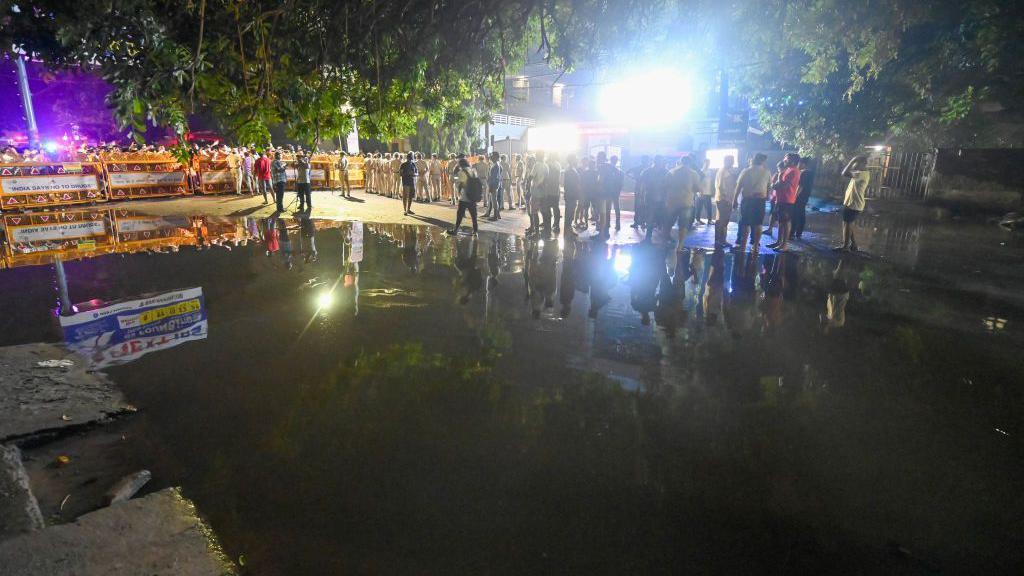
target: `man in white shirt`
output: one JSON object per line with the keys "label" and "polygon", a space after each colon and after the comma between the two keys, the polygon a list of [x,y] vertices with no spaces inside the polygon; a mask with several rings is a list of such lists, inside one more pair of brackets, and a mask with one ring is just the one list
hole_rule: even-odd
{"label": "man in white shirt", "polygon": [[850,178],[844,198],[842,217],[842,224],[843,244],[833,248],[838,251],[857,251],[857,246],[854,236],[854,223],[865,207],[866,201],[866,195],[870,182],[870,173],[867,167],[867,158],[863,156],[855,156],[847,165],[842,172],[843,176]]}
{"label": "man in white shirt", "polygon": [[771,183],[771,172],[764,166],[767,156],[759,152],[751,160],[751,165],[740,173],[737,180],[736,193],[733,200],[733,209],[737,208],[737,203],[742,196],[742,201],[738,204],[741,211],[736,242],[739,251],[745,251],[748,235],[750,239],[752,252],[758,252],[762,226],[765,213],[765,204],[769,187]]}
{"label": "man in white shirt", "polygon": [[736,194],[739,172],[735,167],[735,157],[728,155],[723,158],[723,167],[719,169],[716,176],[714,200],[718,210],[718,217],[716,221],[715,242],[717,247],[727,247],[726,235]]}

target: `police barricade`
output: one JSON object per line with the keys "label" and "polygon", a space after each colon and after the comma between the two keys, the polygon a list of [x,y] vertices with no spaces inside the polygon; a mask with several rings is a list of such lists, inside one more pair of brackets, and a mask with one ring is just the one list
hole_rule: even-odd
{"label": "police barricade", "polygon": [[11,266],[35,265],[52,262],[54,257],[58,255],[68,260],[116,252],[116,240],[108,208],[90,207],[74,207],[69,209],[27,213],[7,213],[3,215],[3,225],[6,237],[4,248],[6,258]]}
{"label": "police barricade", "polygon": [[54,162],[50,163],[8,163],[0,164],[0,206],[5,211],[42,207],[69,205],[104,201],[101,164],[93,162]]}
{"label": "police barricade", "polygon": [[199,159],[198,163],[199,185],[197,192],[203,194],[218,194],[228,192],[236,191],[237,168],[233,168],[226,159],[215,160],[205,159]]}
{"label": "police barricade", "polygon": [[155,216],[137,212],[126,208],[116,207],[111,210],[113,217],[113,227],[119,247],[117,251],[130,252],[168,248],[176,249],[182,245],[194,245],[198,243],[197,234],[192,219],[184,216]]}
{"label": "police barricade", "polygon": [[311,160],[311,188],[315,190],[321,189],[327,189],[331,187],[330,180],[331,171],[333,163],[329,158],[323,158],[318,156]]}
{"label": "police barricade", "polygon": [[357,155],[349,157],[349,183],[352,188],[365,188],[366,178],[366,172],[364,162],[364,157]]}
{"label": "police barricade", "polygon": [[177,160],[152,160],[108,161],[104,163],[109,189],[108,198],[115,200],[185,195],[189,193],[189,188],[186,169]]}

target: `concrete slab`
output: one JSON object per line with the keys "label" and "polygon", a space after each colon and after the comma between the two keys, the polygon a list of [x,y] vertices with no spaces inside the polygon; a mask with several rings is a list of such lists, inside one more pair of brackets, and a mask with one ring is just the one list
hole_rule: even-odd
{"label": "concrete slab", "polygon": [[[123,396],[103,374],[88,373],[85,361],[66,349],[56,345],[40,343],[0,348],[0,441],[45,431],[90,423],[132,408],[124,400]],[[64,361],[61,365],[46,367],[38,364],[49,360]]]}
{"label": "concrete slab", "polygon": [[0,445],[0,541],[27,532],[43,529],[44,525],[43,519],[37,502],[30,489],[29,478],[22,464],[20,452],[16,446]]}
{"label": "concrete slab", "polygon": [[100,576],[145,574],[151,576],[220,576],[238,573],[235,567],[221,552],[213,534],[197,515],[191,502],[181,496],[177,489],[169,488],[142,498],[128,501],[82,516],[73,523],[56,526],[0,542],[0,564],[6,573],[28,576]]}

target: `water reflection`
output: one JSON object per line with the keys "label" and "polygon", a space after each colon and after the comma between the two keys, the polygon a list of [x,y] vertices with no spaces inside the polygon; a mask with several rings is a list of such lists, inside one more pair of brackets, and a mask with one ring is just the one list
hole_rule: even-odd
{"label": "water reflection", "polygon": [[[433,228],[290,218],[220,220],[198,216],[175,223],[178,253],[137,253],[71,262],[67,274],[74,299],[114,300],[189,286],[202,286],[210,328],[206,344],[185,344],[109,370],[142,411],[129,438],[158,485],[183,485],[234,555],[245,554],[253,574],[458,572],[749,573],[752,566],[785,566],[786,572],[874,572],[906,568],[906,559],[888,554],[891,541],[952,572],[983,565],[992,574],[1021,561],[1020,552],[1003,544],[1015,536],[1023,508],[1017,495],[1020,410],[1019,320],[1012,310],[992,310],[912,284],[883,264],[867,259],[671,250],[651,245],[617,246],[575,240],[535,241],[500,235],[448,238]],[[46,312],[52,304],[52,271],[42,266],[0,272],[5,344],[60,339]]]}

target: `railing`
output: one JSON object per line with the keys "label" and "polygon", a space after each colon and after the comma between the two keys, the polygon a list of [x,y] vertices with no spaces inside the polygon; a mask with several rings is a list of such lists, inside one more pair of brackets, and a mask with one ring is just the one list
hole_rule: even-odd
{"label": "railing", "polygon": [[[239,168],[225,158],[198,158],[190,169],[172,158],[151,156],[136,158],[123,154],[98,161],[80,162],[0,163],[0,211],[15,212],[44,207],[60,207],[111,201],[197,194],[217,194],[236,191]],[[311,178],[314,189],[336,189],[342,186],[342,175],[337,165],[339,157],[328,155],[315,155],[311,162]],[[364,184],[363,158],[353,155],[349,160],[348,184],[358,188]],[[288,158],[289,188],[294,188],[295,173],[294,159]]]}

